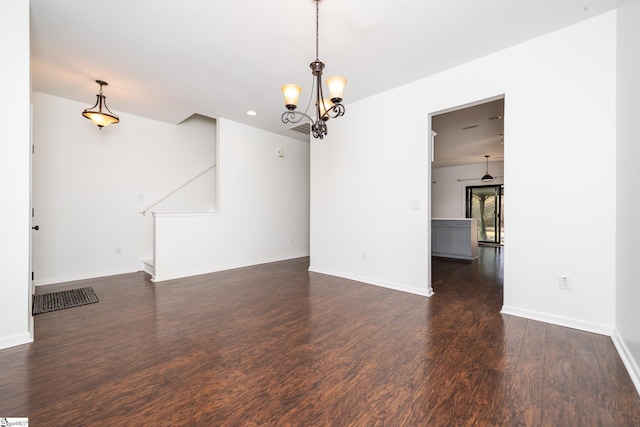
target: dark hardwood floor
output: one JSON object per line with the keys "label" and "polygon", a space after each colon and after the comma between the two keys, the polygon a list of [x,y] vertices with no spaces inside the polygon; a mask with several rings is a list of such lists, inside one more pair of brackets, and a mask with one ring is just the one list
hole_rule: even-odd
{"label": "dark hardwood floor", "polygon": [[502,302],[502,257],[500,248],[480,248],[481,258],[471,263],[433,259],[433,297],[427,298],[306,271],[309,259],[304,258],[154,284],[143,272],[39,288],[39,293],[92,285],[101,302],[94,304],[35,316],[36,342],[0,351],[0,417],[29,417],[30,426],[253,426],[257,425],[414,426],[503,425],[544,426],[640,426],[640,399],[609,337],[499,314]]}

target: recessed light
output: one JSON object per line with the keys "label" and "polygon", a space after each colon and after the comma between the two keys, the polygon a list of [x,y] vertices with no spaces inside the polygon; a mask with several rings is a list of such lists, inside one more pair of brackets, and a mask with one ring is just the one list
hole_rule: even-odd
{"label": "recessed light", "polygon": [[246,112],[247,115],[251,116],[255,116],[258,114],[255,111],[251,110],[250,110]]}

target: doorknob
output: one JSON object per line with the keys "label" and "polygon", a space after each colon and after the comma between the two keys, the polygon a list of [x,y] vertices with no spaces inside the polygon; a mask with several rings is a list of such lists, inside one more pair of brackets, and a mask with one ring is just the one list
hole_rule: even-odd
{"label": "doorknob", "polygon": [[33,226],[32,229],[38,231],[39,229],[39,225],[35,225],[37,226]]}

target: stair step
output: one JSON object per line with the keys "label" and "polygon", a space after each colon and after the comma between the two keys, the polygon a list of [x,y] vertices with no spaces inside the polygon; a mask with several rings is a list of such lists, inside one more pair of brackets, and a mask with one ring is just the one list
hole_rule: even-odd
{"label": "stair step", "polygon": [[154,261],[152,260],[143,260],[143,271],[144,271],[152,276],[152,278],[153,278],[155,274]]}

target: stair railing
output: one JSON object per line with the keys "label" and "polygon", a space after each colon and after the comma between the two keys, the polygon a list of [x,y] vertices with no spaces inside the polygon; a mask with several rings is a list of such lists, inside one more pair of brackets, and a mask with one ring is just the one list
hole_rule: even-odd
{"label": "stair railing", "polygon": [[140,213],[144,216],[148,210],[155,206],[177,192],[210,170],[216,167],[215,163],[210,166],[193,177],[168,193],[143,209]]}

